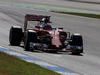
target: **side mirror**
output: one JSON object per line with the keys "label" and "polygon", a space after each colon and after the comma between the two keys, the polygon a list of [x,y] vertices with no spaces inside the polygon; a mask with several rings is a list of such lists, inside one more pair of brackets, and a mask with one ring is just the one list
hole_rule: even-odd
{"label": "side mirror", "polygon": [[63,28],[58,28],[58,31],[63,31]]}
{"label": "side mirror", "polygon": [[40,28],[40,26],[35,26],[35,28]]}
{"label": "side mirror", "polygon": [[57,28],[62,30],[64,29],[62,28]]}

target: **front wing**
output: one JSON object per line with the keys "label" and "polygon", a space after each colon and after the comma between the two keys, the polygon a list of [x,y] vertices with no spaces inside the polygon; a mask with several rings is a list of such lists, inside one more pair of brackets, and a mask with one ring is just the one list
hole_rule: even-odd
{"label": "front wing", "polygon": [[30,49],[31,49],[35,50],[33,49],[40,50],[44,50],[51,51],[64,52],[74,52],[83,53],[83,47],[81,46],[73,46],[67,45],[66,48],[60,49],[49,49],[47,44],[41,43],[36,43],[30,42]]}

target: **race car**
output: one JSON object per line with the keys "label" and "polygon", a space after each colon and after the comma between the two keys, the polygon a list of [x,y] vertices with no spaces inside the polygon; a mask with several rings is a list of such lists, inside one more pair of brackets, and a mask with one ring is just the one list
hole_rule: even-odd
{"label": "race car", "polygon": [[[75,34],[70,35],[70,32],[67,32],[62,29],[64,28],[56,28],[51,26],[53,25],[49,25],[53,22],[50,22],[50,17],[52,16],[42,15],[26,14],[25,16],[24,29],[21,28],[23,27],[17,26],[13,26],[10,28],[9,41],[11,45],[18,45],[18,46],[22,43],[24,43],[24,46],[25,50],[41,50],[46,51],[59,52],[63,51],[64,52],[72,52],[72,54],[78,54],[83,53],[83,40],[82,35],[78,33],[73,33]],[[28,23],[31,21],[39,22],[38,23],[37,25],[33,25],[33,24],[31,25],[35,27],[32,27],[28,28]]]}

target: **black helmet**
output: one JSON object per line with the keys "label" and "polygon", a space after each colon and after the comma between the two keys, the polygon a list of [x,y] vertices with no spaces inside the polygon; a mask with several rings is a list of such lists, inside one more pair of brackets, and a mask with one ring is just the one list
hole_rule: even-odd
{"label": "black helmet", "polygon": [[50,23],[50,20],[47,16],[46,18],[42,18],[41,22]]}

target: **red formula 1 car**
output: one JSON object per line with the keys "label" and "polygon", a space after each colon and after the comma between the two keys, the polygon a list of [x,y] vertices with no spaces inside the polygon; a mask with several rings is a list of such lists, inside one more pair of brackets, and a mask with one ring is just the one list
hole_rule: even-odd
{"label": "red formula 1 car", "polygon": [[[21,42],[24,42],[24,46],[25,50],[44,50],[56,52],[63,51],[68,51],[73,53],[77,53],[78,54],[83,53],[83,41],[82,37],[79,33],[75,33],[70,36],[70,32],[67,32],[62,29],[64,28],[57,28],[53,27],[48,23],[52,23],[50,21],[50,16],[38,15],[36,15],[26,14],[25,19],[24,28],[24,32],[23,32],[21,27],[19,26],[12,26],[10,30],[9,41],[11,45],[20,45]],[[39,23],[34,27],[36,28],[34,28],[30,26],[30,28],[28,28],[28,23],[31,21],[36,21]]]}

